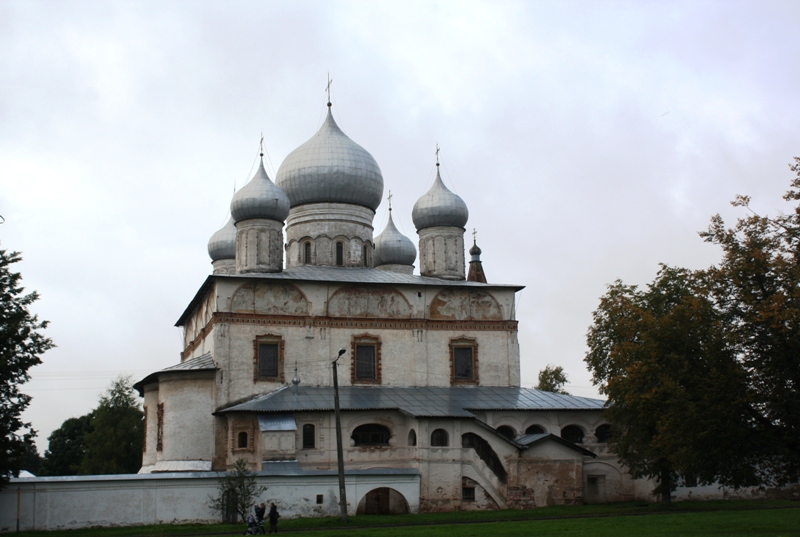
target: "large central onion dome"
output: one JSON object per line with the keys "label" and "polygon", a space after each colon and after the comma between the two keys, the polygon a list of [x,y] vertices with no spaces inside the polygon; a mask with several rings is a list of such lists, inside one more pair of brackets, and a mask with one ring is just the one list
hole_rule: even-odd
{"label": "large central onion dome", "polygon": [[446,187],[441,179],[437,162],[437,171],[435,180],[429,191],[417,200],[413,208],[412,219],[418,231],[428,227],[443,226],[464,228],[468,219],[468,210],[464,201]]}
{"label": "large central onion dome", "polygon": [[287,193],[293,207],[304,204],[325,202],[353,204],[369,208],[374,211],[380,203],[383,195],[383,178],[379,167],[372,155],[345,135],[334,120],[329,107],[326,119],[319,131],[309,140],[289,154],[281,165],[277,173],[276,184]]}
{"label": "large central onion dome", "polygon": [[271,181],[261,161],[257,171],[251,180],[234,195],[231,204],[231,214],[234,221],[239,222],[250,219],[265,219],[283,222],[288,215],[290,208],[290,203],[286,193]]}
{"label": "large central onion dome", "polygon": [[393,223],[391,209],[390,209],[388,222],[385,229],[375,239],[375,247],[373,260],[376,267],[383,265],[406,265],[413,266],[416,259],[416,250],[412,241],[400,232]]}

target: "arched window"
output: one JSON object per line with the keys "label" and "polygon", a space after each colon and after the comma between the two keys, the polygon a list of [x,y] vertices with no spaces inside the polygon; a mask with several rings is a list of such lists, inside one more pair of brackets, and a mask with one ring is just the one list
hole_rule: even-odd
{"label": "arched window", "polygon": [[352,434],[352,438],[356,446],[388,446],[391,433],[387,427],[377,424],[366,424],[355,428]]}
{"label": "arched window", "polygon": [[575,444],[579,444],[583,442],[584,433],[582,429],[575,425],[569,425],[561,429],[561,437],[566,440]]}
{"label": "arched window", "polygon": [[302,430],[302,445],[303,449],[315,449],[315,426],[312,424],[304,424]]}
{"label": "arched window", "polygon": [[516,432],[511,426],[504,425],[497,428],[497,432],[503,436],[509,439],[513,440],[516,436]]}
{"label": "arched window", "polygon": [[368,247],[365,243],[362,248],[362,256],[363,266],[367,267],[369,266],[368,259]]}
{"label": "arched window", "polygon": [[248,436],[247,432],[239,432],[237,436],[237,447],[240,449],[244,449],[248,447]]}
{"label": "arched window", "polygon": [[431,435],[431,446],[436,447],[445,447],[449,445],[449,439],[448,434],[445,430],[440,428],[433,431]]}
{"label": "arched window", "polygon": [[595,435],[598,443],[606,443],[610,440],[611,434],[611,428],[609,424],[603,424],[598,427],[595,431]]}
{"label": "arched window", "polygon": [[411,446],[416,446],[417,444],[417,436],[415,430],[411,429],[409,432],[408,437],[408,445]]}
{"label": "arched window", "polygon": [[306,242],[303,246],[304,250],[303,263],[306,264],[310,264],[312,263],[311,254],[311,244],[310,242]]}
{"label": "arched window", "polygon": [[335,246],[335,260],[337,266],[344,266],[344,251],[343,253],[344,244],[341,242],[337,242]]}
{"label": "arched window", "polygon": [[525,430],[526,434],[544,434],[545,432],[544,428],[538,425],[531,425]]}

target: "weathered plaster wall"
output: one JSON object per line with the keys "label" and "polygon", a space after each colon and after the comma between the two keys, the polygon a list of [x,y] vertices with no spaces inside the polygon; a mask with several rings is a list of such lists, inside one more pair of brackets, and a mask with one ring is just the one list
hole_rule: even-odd
{"label": "weathered plaster wall", "polygon": [[[0,534],[16,530],[19,489],[20,531],[39,530],[73,529],[97,526],[123,526],[174,523],[217,523],[221,518],[207,506],[208,497],[216,494],[218,473],[205,472],[190,474],[163,474],[12,479],[11,484],[0,492]],[[338,512],[338,479],[335,472],[323,475],[281,476],[257,475],[257,483],[268,488],[261,498],[265,503],[275,502],[283,518],[319,516],[335,516]],[[411,514],[419,511],[419,476],[411,474],[354,473],[346,475],[346,490],[349,514],[355,515],[357,505],[369,491],[382,487],[389,487],[399,492],[407,500]],[[317,495],[322,495],[322,504],[317,504]]]}

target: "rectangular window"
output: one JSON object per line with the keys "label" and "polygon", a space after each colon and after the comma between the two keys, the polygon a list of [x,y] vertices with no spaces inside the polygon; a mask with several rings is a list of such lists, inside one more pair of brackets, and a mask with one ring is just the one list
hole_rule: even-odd
{"label": "rectangular window", "polygon": [[302,445],[303,449],[315,449],[315,429],[314,425],[310,424],[304,424],[302,430]]}
{"label": "rectangular window", "polygon": [[162,451],[163,447],[164,418],[164,403],[159,403],[157,406],[157,440],[156,451]]}
{"label": "rectangular window", "polygon": [[316,503],[319,504],[323,504],[323,496],[322,494],[318,494],[317,496],[316,494]]}
{"label": "rectangular window", "polygon": [[279,355],[279,345],[276,343],[260,343],[258,347],[259,377],[261,378],[278,377]]}
{"label": "rectangular window", "polygon": [[454,359],[455,380],[474,380],[472,347],[457,347],[453,349]]}
{"label": "rectangular window", "polygon": [[478,366],[477,345],[476,340],[469,338],[461,338],[450,341],[451,379],[452,384],[478,384],[479,379],[478,372]]}
{"label": "rectangular window", "polygon": [[464,501],[475,502],[475,487],[462,487],[462,500]]}
{"label": "rectangular window", "polygon": [[266,335],[262,336],[258,336],[254,342],[254,381],[284,382],[284,377],[283,365],[284,357],[283,341],[281,335]]}
{"label": "rectangular window", "polygon": [[381,344],[379,338],[365,334],[353,338],[351,347],[352,351],[351,382],[354,384],[364,383],[371,384],[381,384]]}
{"label": "rectangular window", "polygon": [[356,378],[360,380],[374,380],[376,376],[375,358],[375,354],[376,349],[374,345],[356,345]]}

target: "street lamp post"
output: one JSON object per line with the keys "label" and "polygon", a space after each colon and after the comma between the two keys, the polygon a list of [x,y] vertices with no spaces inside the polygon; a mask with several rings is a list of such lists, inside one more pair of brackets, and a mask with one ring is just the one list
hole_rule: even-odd
{"label": "street lamp post", "polygon": [[346,493],[345,486],[342,435],[340,413],[337,365],[338,359],[347,351],[344,348],[339,350],[337,358],[332,362],[334,391],[335,416],[338,468],[339,494],[341,517],[344,523],[348,522]]}

